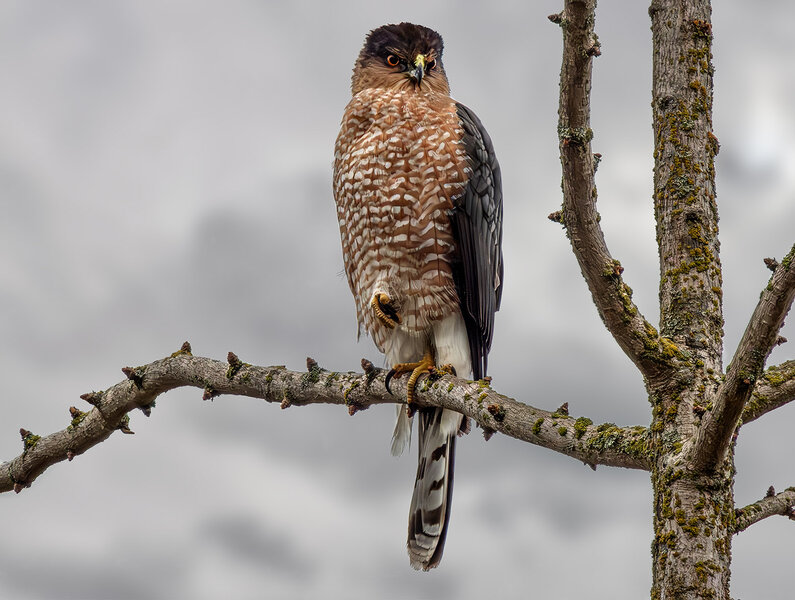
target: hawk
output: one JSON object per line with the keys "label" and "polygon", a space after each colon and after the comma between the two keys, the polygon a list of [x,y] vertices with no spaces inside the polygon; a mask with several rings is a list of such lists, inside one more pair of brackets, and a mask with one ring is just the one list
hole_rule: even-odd
{"label": "hawk", "polygon": [[[495,313],[499,309],[502,287],[502,197],[500,168],[489,136],[473,111],[451,98],[442,59],[443,43],[441,36],[429,28],[409,23],[385,25],[368,33],[352,74],[352,98],[346,108],[335,147],[333,184],[347,279],[355,301],[360,334],[363,327],[393,366],[385,381],[408,372],[408,411],[399,405],[391,452],[399,456],[410,443],[415,386],[419,377],[442,365],[451,366],[458,375],[485,378]],[[407,548],[412,567],[427,570],[439,565],[449,523],[456,436],[466,428],[463,416],[451,410],[421,407],[418,416],[419,457],[417,475],[410,507]]]}

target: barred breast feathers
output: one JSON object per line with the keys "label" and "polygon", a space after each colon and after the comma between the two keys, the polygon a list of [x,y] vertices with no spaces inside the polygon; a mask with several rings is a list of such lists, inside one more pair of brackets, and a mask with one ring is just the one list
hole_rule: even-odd
{"label": "barred breast feathers", "polygon": [[464,148],[460,141],[462,133],[454,101],[439,94],[421,95],[403,90],[366,89],[355,95],[347,106],[335,149],[335,169],[334,188],[349,284],[355,297],[359,326],[365,328],[382,350],[387,331],[368,309],[369,300],[377,286],[391,286],[397,293],[403,319],[402,327],[411,332],[426,332],[433,322],[450,313],[459,304],[449,260],[455,251],[448,213],[452,207],[452,200],[466,183],[469,169]]}

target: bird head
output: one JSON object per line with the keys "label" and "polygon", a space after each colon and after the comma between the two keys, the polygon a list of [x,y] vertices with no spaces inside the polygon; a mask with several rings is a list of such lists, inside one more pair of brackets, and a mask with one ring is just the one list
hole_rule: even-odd
{"label": "bird head", "polygon": [[367,88],[413,89],[419,92],[436,92],[449,94],[449,85],[442,64],[443,41],[439,34],[426,27],[409,23],[402,23],[382,26],[369,32],[355,65],[352,81],[353,94]]}

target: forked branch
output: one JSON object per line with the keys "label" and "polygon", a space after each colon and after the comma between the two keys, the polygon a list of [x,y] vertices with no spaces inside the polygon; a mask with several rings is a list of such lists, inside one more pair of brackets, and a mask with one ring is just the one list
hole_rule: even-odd
{"label": "forked branch", "polygon": [[590,102],[592,59],[600,54],[600,46],[594,31],[595,0],[576,1],[568,0],[562,13],[550,16],[550,20],[562,26],[564,44],[561,74],[558,134],[563,175],[563,209],[549,217],[565,226],[572,248],[602,320],[619,345],[647,379],[656,380],[669,374],[679,356],[677,347],[661,339],[657,331],[642,315],[632,300],[632,290],[622,279],[623,266],[609,254],[596,210],[595,159],[591,146]]}
{"label": "forked branch", "polygon": [[[130,434],[128,411],[138,408],[148,415],[157,397],[167,391],[185,386],[203,388],[205,400],[224,394],[260,398],[286,407],[323,403],[347,406],[350,415],[373,404],[401,403],[406,394],[405,381],[392,379],[393,396],[385,390],[384,382],[385,372],[363,359],[364,373],[341,373],[323,370],[309,358],[307,372],[293,372],[282,366],[260,367],[244,363],[231,352],[226,363],[192,355],[187,342],[179,352],[144,366],[122,369],[127,379],[102,392],[86,393],[81,397],[95,407],[85,413],[72,406],[70,411],[73,422],[65,429],[44,437],[22,430],[24,452],[0,467],[0,492],[14,490],[18,492],[29,485],[50,466],[66,459],[70,460],[106,439],[117,429]],[[552,412],[538,409],[497,393],[484,381],[472,382],[446,375],[431,380],[422,379],[416,390],[417,406],[434,406],[453,409],[475,420],[489,435],[497,432],[559,452],[594,467],[599,464],[649,470],[648,430],[644,427],[624,428],[609,424],[596,426],[587,418],[574,419],[564,411]]]}
{"label": "forked branch", "polygon": [[713,410],[706,415],[699,435],[693,467],[698,470],[710,469],[724,458],[734,432],[757,382],[762,375],[767,358],[777,342],[779,332],[795,296],[795,245],[786,258],[777,266],[755,309],[728,369],[723,383],[718,391]]}

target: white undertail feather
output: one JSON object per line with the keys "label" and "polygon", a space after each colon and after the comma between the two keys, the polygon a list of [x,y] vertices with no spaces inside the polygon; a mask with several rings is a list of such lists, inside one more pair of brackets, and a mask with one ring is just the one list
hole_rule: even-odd
{"label": "white undertail feather", "polygon": [[391,453],[394,456],[400,456],[409,447],[411,439],[412,422],[407,413],[406,407],[401,403],[396,406],[396,422],[392,438]]}
{"label": "white undertail feather", "polygon": [[[408,552],[413,568],[427,570],[436,566],[441,558],[449,515],[453,476],[455,440],[464,416],[456,412],[443,409],[423,409],[418,414],[418,470],[409,513]],[[459,312],[434,323],[431,336],[437,366],[451,364],[459,376],[466,377],[471,376],[471,361],[466,326]],[[423,356],[428,339],[408,335],[397,328],[384,346],[388,364],[416,361]],[[403,405],[398,405],[397,420],[392,442],[392,455],[400,455],[410,443],[411,422]]]}
{"label": "white undertail feather", "polygon": [[[426,337],[408,333],[399,327],[391,332],[384,345],[384,350],[387,364],[390,368],[393,364],[417,361],[422,357],[425,350]],[[392,439],[391,452],[392,456],[399,456],[409,447],[411,439],[412,422],[408,417],[405,405],[398,404],[396,408],[396,422]]]}
{"label": "white undertail feather", "polygon": [[433,324],[434,345],[436,350],[436,361],[439,366],[450,364],[455,368],[459,377],[468,377],[471,372],[471,362],[468,337],[465,323],[461,313],[457,312]]}

